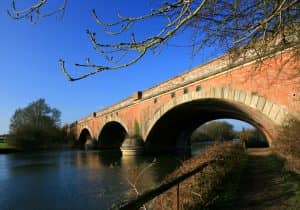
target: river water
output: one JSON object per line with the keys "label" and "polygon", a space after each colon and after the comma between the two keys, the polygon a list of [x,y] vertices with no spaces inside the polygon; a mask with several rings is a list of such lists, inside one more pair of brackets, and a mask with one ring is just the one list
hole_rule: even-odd
{"label": "river water", "polygon": [[[163,180],[166,175],[172,172],[175,168],[179,166],[183,157],[175,156],[159,156],[155,157],[145,156],[122,156],[117,153],[109,151],[104,152],[98,151],[57,151],[55,152],[42,152],[31,154],[22,153],[10,154],[0,154],[0,209],[3,210],[47,210],[60,209],[58,210],[106,209],[126,198],[134,194],[132,188],[129,183],[136,182],[136,186],[139,191],[143,191]],[[192,148],[192,156],[201,152],[208,144],[195,144]],[[147,166],[147,170],[140,176],[137,175]]]}

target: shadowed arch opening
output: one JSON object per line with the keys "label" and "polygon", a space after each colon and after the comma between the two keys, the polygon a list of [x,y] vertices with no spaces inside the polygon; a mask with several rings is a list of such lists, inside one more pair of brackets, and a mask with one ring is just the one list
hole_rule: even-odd
{"label": "shadowed arch opening", "polygon": [[265,117],[262,113],[243,104],[223,99],[200,99],[178,105],[166,112],[156,121],[150,130],[146,138],[146,150],[152,153],[170,152],[172,153],[175,151],[184,152],[189,148],[191,135],[199,126],[213,120],[228,118],[244,121],[250,124],[259,130],[266,138],[270,145],[270,143],[276,131],[274,123],[269,119]]}
{"label": "shadowed arch opening", "polygon": [[92,140],[91,134],[90,133],[88,129],[86,128],[85,128],[81,131],[78,141],[79,146],[81,149],[85,148],[85,145],[87,142],[91,142]]}
{"label": "shadowed arch opening", "polygon": [[122,143],[127,135],[127,131],[126,130],[119,122],[113,121],[112,122],[108,122],[102,129],[99,136],[98,141],[98,145],[100,149],[120,149]]}

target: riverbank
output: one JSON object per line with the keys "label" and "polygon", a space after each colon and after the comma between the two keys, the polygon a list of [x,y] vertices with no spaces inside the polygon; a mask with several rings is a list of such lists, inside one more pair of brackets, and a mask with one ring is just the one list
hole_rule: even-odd
{"label": "riverbank", "polygon": [[[184,162],[181,166],[166,178],[162,185],[184,176],[191,171],[205,163],[210,163],[204,167],[202,171],[181,182],[158,196],[145,205],[150,209],[175,209],[194,210],[198,209],[231,210],[263,210],[267,209],[272,210],[287,210],[300,209],[300,175],[286,170],[285,160],[281,159],[273,153],[271,149],[265,148],[248,149],[245,151],[239,144],[223,144],[214,146],[208,149],[202,154]],[[140,197],[146,200],[146,194],[150,196],[160,190],[162,186],[158,186]],[[137,198],[129,202],[131,206],[143,202]]]}
{"label": "riverbank", "polygon": [[16,148],[11,146],[7,143],[0,143],[0,154],[4,154],[16,152],[18,151]]}
{"label": "riverbank", "polygon": [[174,187],[160,195],[146,205],[151,209],[177,209],[177,205],[179,205],[179,209],[189,210],[200,209],[215,209],[220,206],[230,203],[234,198],[237,187],[237,182],[241,176],[246,160],[246,153],[240,144],[232,143],[226,143],[222,144],[216,145],[210,147],[203,153],[191,159],[184,162],[181,166],[165,179],[166,183],[169,180],[180,177],[198,167],[206,162],[212,162],[200,172],[180,183],[179,187]]}
{"label": "riverbank", "polygon": [[41,152],[58,151],[65,151],[74,150],[78,150],[78,148],[76,148],[71,144],[62,144],[50,145],[38,148],[34,148],[31,150],[27,148],[26,150],[17,149],[16,147],[12,146],[5,142],[6,143],[0,143],[0,154],[5,154],[17,152],[29,153],[27,152],[33,153],[31,152],[37,153]]}
{"label": "riverbank", "polygon": [[30,153],[36,153],[58,151],[67,151],[78,150],[78,148],[74,148],[73,146],[65,145],[54,146],[50,147],[46,147],[37,149],[29,150],[21,150],[9,145],[6,143],[0,143],[0,154],[20,153],[25,153],[23,154]]}

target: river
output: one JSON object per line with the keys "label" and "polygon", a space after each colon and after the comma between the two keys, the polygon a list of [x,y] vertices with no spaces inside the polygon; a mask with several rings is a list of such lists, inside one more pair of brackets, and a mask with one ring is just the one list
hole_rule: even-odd
{"label": "river", "polygon": [[[58,210],[106,209],[126,198],[133,192],[128,182],[136,182],[136,186],[139,191],[143,191],[160,182],[165,176],[173,171],[180,163],[183,157],[173,156],[159,156],[155,157],[146,156],[129,156],[125,157],[110,151],[103,152],[99,151],[57,151],[53,152],[42,152],[31,154],[26,153],[4,154],[0,154],[0,209],[3,210],[49,210],[60,209]],[[192,146],[192,156],[201,152],[208,144],[196,144]],[[135,180],[140,171],[154,161],[154,157],[156,162],[141,175],[137,181]]]}

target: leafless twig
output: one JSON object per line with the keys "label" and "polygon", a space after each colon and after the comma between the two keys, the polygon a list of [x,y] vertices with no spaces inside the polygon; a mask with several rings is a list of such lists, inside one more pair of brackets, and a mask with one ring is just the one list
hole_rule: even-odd
{"label": "leafless twig", "polygon": [[[137,183],[141,176],[156,163],[156,158],[154,158],[152,162],[142,169],[139,173],[135,178],[134,181],[131,181],[128,177],[127,180],[128,184],[129,184],[136,194],[137,196],[141,194],[140,193],[136,185],[137,185]],[[147,209],[145,205],[143,205],[143,209],[147,210],[145,209]]]}
{"label": "leafless twig", "polygon": [[51,11],[46,13],[42,13],[41,10],[43,8],[47,6],[48,0],[39,0],[36,4],[28,6],[27,8],[23,9],[17,9],[16,4],[16,0],[12,0],[11,5],[11,10],[7,10],[7,14],[12,18],[16,20],[18,20],[26,18],[32,23],[35,24],[39,18],[42,18],[54,15],[55,14],[59,13],[63,14],[65,10],[67,4],[67,0],[62,0],[63,2],[61,6]]}

